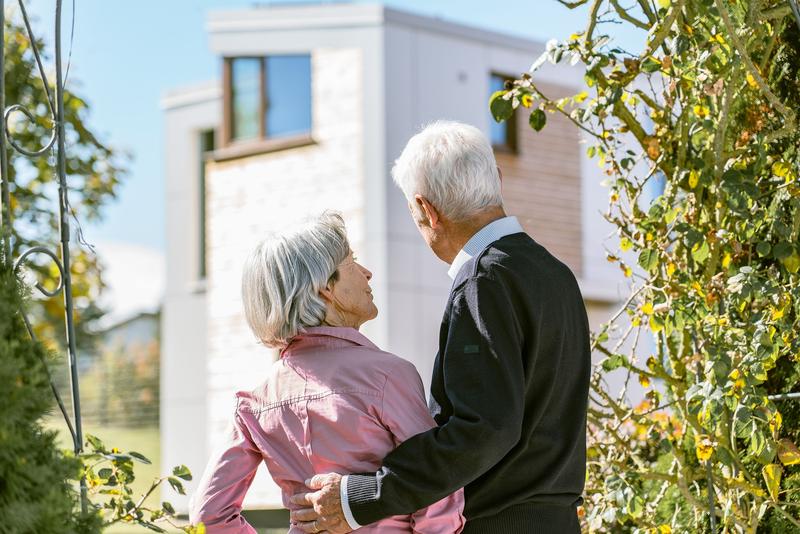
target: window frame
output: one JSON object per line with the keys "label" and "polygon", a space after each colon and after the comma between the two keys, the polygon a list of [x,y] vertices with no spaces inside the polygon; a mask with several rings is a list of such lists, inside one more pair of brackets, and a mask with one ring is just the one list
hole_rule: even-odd
{"label": "window frame", "polygon": [[[217,159],[225,159],[272,150],[280,150],[314,143],[311,134],[313,127],[313,108],[311,119],[312,123],[308,132],[285,136],[267,137],[267,120],[266,115],[269,108],[269,97],[267,93],[267,58],[284,55],[307,56],[311,59],[311,53],[296,53],[298,54],[247,55],[227,56],[223,57],[223,118],[221,132],[221,149],[216,151]],[[260,74],[259,120],[258,125],[259,133],[258,138],[238,140],[233,137],[235,115],[233,111],[233,61],[239,59],[254,59],[259,60]],[[313,102],[309,104],[313,107]]]}
{"label": "window frame", "polygon": [[[515,155],[519,153],[518,124],[517,116],[518,114],[518,109],[515,109],[510,118],[505,121],[506,127],[506,142],[502,144],[494,144],[492,141],[492,148],[496,151]],[[516,79],[513,75],[506,74],[498,71],[493,70],[489,72],[490,89],[492,79],[496,77],[503,79],[504,83]],[[490,115],[490,120],[494,120]]]}

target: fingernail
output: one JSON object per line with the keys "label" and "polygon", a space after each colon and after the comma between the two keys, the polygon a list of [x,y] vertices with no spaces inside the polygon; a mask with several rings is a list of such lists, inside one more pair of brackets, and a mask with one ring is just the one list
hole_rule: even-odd
{"label": "fingernail", "polygon": [[304,483],[307,487],[311,483],[311,479],[309,478],[304,481]]}

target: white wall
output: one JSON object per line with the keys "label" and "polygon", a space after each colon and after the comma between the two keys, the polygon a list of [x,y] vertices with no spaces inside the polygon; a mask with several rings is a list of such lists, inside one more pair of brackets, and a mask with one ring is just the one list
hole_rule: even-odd
{"label": "white wall", "polygon": [[[425,124],[438,119],[457,120],[475,125],[488,134],[491,119],[488,108],[490,74],[494,72],[515,75],[525,72],[544,48],[541,44],[411,16],[389,12],[385,29],[386,55],[386,168],[390,168],[410,137]],[[433,255],[424,243],[410,217],[406,201],[386,172],[387,249],[389,280],[388,316],[390,329],[387,348],[417,365],[427,389],[438,344],[438,333],[451,282],[446,273],[448,266]],[[542,72],[542,79],[577,86],[581,75],[568,68],[551,68]]]}
{"label": "white wall", "polygon": [[[234,391],[254,389],[263,382],[277,353],[257,344],[244,319],[240,294],[241,269],[247,254],[270,232],[280,231],[300,219],[333,207],[342,212],[347,224],[351,245],[361,257],[367,231],[364,193],[366,177],[363,164],[364,128],[363,106],[363,53],[357,48],[332,49],[312,49],[313,145],[211,164],[208,173],[208,237],[209,271],[207,295],[208,323],[208,451],[218,446],[234,412]],[[249,507],[280,506],[280,494],[263,466],[244,503]]]}
{"label": "white wall", "polygon": [[[206,457],[205,439],[207,434],[206,415],[206,307],[202,281],[198,280],[200,203],[199,193],[199,135],[201,131],[218,126],[220,113],[220,94],[217,84],[184,90],[180,96],[166,97],[163,102],[165,114],[166,242],[166,285],[161,327],[161,361],[160,414],[162,471],[166,473],[175,465],[186,464],[198,478],[205,465]],[[164,492],[179,511],[185,511],[188,499],[169,490]]]}

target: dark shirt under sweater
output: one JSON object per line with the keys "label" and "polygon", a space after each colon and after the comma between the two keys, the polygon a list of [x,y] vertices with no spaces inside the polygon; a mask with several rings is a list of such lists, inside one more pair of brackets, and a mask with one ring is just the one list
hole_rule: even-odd
{"label": "dark shirt under sweater", "polygon": [[440,330],[439,351],[434,366],[431,389],[431,411],[439,427],[410,438],[389,454],[379,472],[349,476],[347,489],[349,505],[356,521],[363,526],[390,515],[411,513],[465,487],[466,533],[495,533],[579,532],[576,510],[584,487],[586,455],[586,417],[590,370],[589,330],[584,304],[575,278],[569,269],[525,233],[516,233],[497,240],[461,268],[453,285]]}

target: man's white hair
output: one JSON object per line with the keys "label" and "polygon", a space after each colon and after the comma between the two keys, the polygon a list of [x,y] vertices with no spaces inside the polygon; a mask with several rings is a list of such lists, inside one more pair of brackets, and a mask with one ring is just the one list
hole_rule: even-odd
{"label": "man's white hair", "polygon": [[287,346],[293,337],[310,327],[322,325],[326,312],[326,304],[318,292],[337,277],[337,267],[351,253],[343,218],[336,212],[326,212],[294,231],[268,237],[253,250],[244,264],[242,282],[242,297],[246,319],[251,330],[264,345],[280,348]]}
{"label": "man's white hair", "polygon": [[426,198],[446,219],[458,222],[467,219],[485,209],[503,205],[499,172],[490,142],[478,128],[467,124],[451,121],[436,121],[426,126],[409,140],[401,155],[395,162],[392,172],[392,177],[412,206],[416,206],[414,196],[418,194]]}

